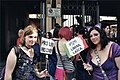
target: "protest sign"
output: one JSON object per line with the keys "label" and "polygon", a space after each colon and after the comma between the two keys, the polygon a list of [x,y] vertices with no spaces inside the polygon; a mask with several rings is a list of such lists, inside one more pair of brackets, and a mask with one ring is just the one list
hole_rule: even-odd
{"label": "protest sign", "polygon": [[52,54],[53,49],[54,45],[54,41],[52,39],[48,39],[43,37],[41,39],[41,43],[40,52],[43,53],[48,54]]}
{"label": "protest sign", "polygon": [[68,57],[71,58],[73,56],[74,56],[82,51],[88,47],[87,43],[86,42],[81,35],[80,35],[76,37],[67,42],[64,47],[66,52],[67,52]]}

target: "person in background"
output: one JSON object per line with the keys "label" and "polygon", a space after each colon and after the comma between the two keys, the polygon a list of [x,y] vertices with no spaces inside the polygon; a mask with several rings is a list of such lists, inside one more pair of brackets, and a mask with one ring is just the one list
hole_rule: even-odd
{"label": "person in background", "polygon": [[36,28],[35,29],[34,25],[27,25],[29,26],[25,27],[24,32],[20,40],[20,42],[21,46],[15,46],[20,48],[18,48],[19,50],[19,52],[17,54],[21,55],[19,57],[19,59],[16,55],[15,50],[16,49],[12,48],[8,55],[6,63],[5,76],[5,80],[36,80],[43,77],[47,76],[47,72],[48,74],[47,70],[42,70],[44,71],[39,72],[35,65],[36,65],[37,61],[38,63],[37,58],[38,58],[35,51],[34,50],[33,46],[34,46],[37,41],[38,36],[38,32]]}
{"label": "person in background", "polygon": [[102,26],[102,27],[106,34],[109,39],[110,37],[110,27],[108,26]]}
{"label": "person in background", "polygon": [[[75,56],[75,61],[74,61],[75,63],[76,70],[75,71],[76,71],[76,80],[89,80],[89,75],[88,72],[84,68],[83,64],[84,62],[86,63],[87,50],[88,51],[88,48],[79,53],[81,52]],[[76,27],[76,34],[77,34],[77,36],[81,36],[84,37],[85,34],[85,28],[81,27],[80,26]],[[84,60],[82,61],[82,60]],[[83,62],[83,61],[85,61]]]}
{"label": "person in background", "polygon": [[20,43],[20,39],[22,36],[24,32],[24,30],[23,29],[19,29],[18,34],[18,38],[16,44],[19,45]]}
{"label": "person in background", "polygon": [[54,42],[59,41],[59,36],[58,35],[60,28],[61,27],[56,27],[53,32],[53,36],[52,40],[56,41]]}
{"label": "person in background", "polygon": [[[45,67],[49,72],[49,66],[48,55],[46,55],[45,53],[44,58],[46,58],[45,63],[46,61],[46,65]],[[52,33],[50,32],[46,32],[45,37],[46,38],[50,40],[52,40]],[[50,75],[49,78],[50,80]],[[47,80],[47,79],[46,78],[46,80]]]}
{"label": "person in background", "polygon": [[[57,58],[55,50],[55,46],[53,49],[52,55],[48,55],[48,60],[49,62],[48,67],[48,71],[50,75],[50,80],[55,80],[55,73],[57,62]],[[53,32],[53,36],[52,40],[56,41],[55,42],[56,44],[59,40],[59,36],[58,35],[60,28],[61,27],[56,27]]]}
{"label": "person in background", "polygon": [[109,40],[116,42],[117,42],[116,39],[116,37],[113,37],[111,33],[113,33],[112,30],[111,28],[110,30],[110,26],[106,25],[104,25],[100,27],[102,27],[102,28],[105,32]]}
{"label": "person in background", "polygon": [[[71,40],[72,36],[72,33],[69,27],[65,26],[66,27],[62,27],[59,31],[58,36],[59,34],[58,48],[60,52],[64,66],[67,71],[72,71],[72,73],[75,69],[73,64],[71,60],[69,59],[65,50],[63,47],[67,41]],[[63,74],[65,73],[63,67],[59,54],[57,48],[57,44],[55,44],[55,50],[57,57],[57,63],[55,73],[55,79],[60,80],[64,80],[65,75]],[[70,76],[73,78],[72,76],[74,75]]]}
{"label": "person in background", "polygon": [[[103,29],[101,29],[97,27],[92,27],[89,31],[88,35],[89,34],[88,42],[89,40],[89,53],[87,55],[87,63],[83,63],[85,69],[91,71],[92,71],[92,79],[95,80],[104,80],[104,78],[103,74],[105,75],[106,74],[109,79],[110,80],[120,80],[120,46],[116,43],[109,40],[106,35]],[[97,65],[100,64],[102,68],[102,69]],[[103,70],[104,70],[105,73],[103,73]],[[98,55],[95,54],[97,53]]]}
{"label": "person in background", "polygon": [[57,23],[55,23],[53,27],[54,28],[49,31],[52,33],[52,37],[53,35],[54,29],[56,28],[60,28],[61,26]]}
{"label": "person in background", "polygon": [[46,38],[51,39],[52,37],[52,33],[51,32],[47,32],[45,36]]}

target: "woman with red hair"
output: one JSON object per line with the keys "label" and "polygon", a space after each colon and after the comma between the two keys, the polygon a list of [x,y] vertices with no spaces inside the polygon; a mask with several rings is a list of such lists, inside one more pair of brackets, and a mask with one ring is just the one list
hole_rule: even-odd
{"label": "woman with red hair", "polygon": [[[61,61],[57,48],[57,45],[59,50],[64,66],[65,68],[65,70],[71,72],[69,71],[74,71],[75,69],[72,62],[68,57],[66,52],[65,51],[64,47],[63,47],[67,41],[69,41],[72,37],[72,32],[69,27],[65,26],[67,27],[62,27],[59,32],[58,34],[59,36],[59,40],[57,44],[55,44],[55,48],[57,59],[56,69],[55,74],[55,78],[58,80],[64,80],[65,74],[65,72]],[[71,80],[73,79],[69,79],[67,80]],[[70,76],[73,78],[72,76],[74,75]]]}

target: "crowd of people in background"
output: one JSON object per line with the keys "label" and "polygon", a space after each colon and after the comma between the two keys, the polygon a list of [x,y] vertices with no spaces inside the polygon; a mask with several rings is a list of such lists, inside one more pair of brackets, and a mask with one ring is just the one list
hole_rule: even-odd
{"label": "crowd of people in background", "polygon": [[[61,26],[57,23],[53,31],[47,32],[42,36],[38,36],[38,30],[36,25],[34,24],[29,24],[29,25],[24,28],[25,29],[20,29],[18,32],[18,37],[16,46],[19,52],[16,53],[14,46],[11,50],[8,55],[6,62],[5,77],[4,75],[5,80],[39,80],[44,77],[50,77],[50,80],[64,80],[65,78],[65,71],[71,72],[69,71],[74,71],[76,75],[75,76],[76,80],[104,80],[105,75],[107,76],[108,80],[120,80],[120,47],[116,42],[110,41],[110,28],[109,26],[103,27],[102,25],[96,26],[94,26],[88,30],[86,34],[85,32],[86,28],[78,26],[76,29],[72,29],[68,26]],[[72,35],[76,33],[75,37],[76,36],[81,35],[86,41],[89,47],[76,55],[70,59],[67,56],[64,48],[63,45],[74,37]],[[40,41],[41,37],[45,37],[45,38],[53,40],[55,42],[55,46],[53,48],[52,54],[48,56],[48,68],[43,70],[39,69],[41,65],[36,65],[41,62],[41,58],[40,47]],[[60,56],[61,55],[64,65],[62,63]],[[73,34],[72,30],[75,30]],[[64,70],[63,66],[66,68]],[[58,51],[59,48],[59,53]]]}

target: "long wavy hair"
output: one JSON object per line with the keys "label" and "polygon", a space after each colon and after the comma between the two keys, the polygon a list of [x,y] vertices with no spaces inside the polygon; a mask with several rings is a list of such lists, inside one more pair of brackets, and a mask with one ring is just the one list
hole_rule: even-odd
{"label": "long wavy hair", "polygon": [[33,34],[33,32],[37,32],[38,34],[38,31],[35,25],[30,24],[29,26],[28,24],[28,26],[24,28],[24,32],[21,38],[20,39],[20,43],[23,47],[25,44],[25,38],[28,34],[29,35]]}
{"label": "long wavy hair", "polygon": [[109,41],[108,36],[107,38],[106,34],[104,30],[97,27],[93,27],[89,30],[88,35],[88,37],[89,47],[93,49],[97,48],[96,47],[96,45],[91,41],[90,36],[91,31],[95,30],[99,32],[100,33],[100,37],[101,49],[102,50],[105,48]]}

